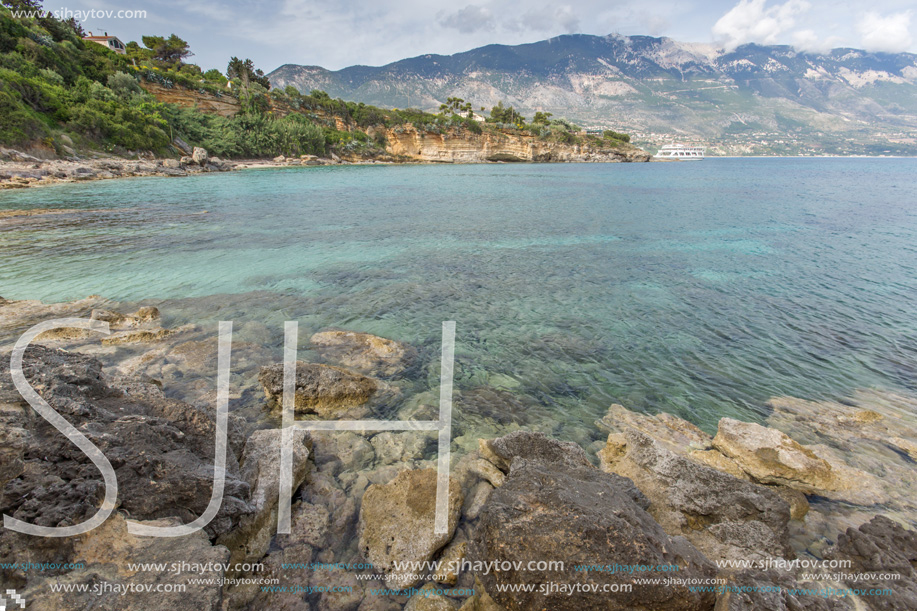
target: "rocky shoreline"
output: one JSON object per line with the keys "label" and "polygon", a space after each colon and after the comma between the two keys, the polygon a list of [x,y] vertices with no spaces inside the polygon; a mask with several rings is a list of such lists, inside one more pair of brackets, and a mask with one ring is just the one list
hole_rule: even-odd
{"label": "rocky shoreline", "polygon": [[196,147],[180,159],[170,158],[157,159],[150,154],[148,158],[128,159],[116,157],[76,157],[44,159],[19,151],[0,147],[0,190],[25,188],[55,184],[122,178],[152,176],[183,177],[204,173],[295,166],[366,165],[400,163],[475,163],[534,162],[568,163],[645,162],[651,160],[649,155],[638,149],[622,153],[618,151],[596,151],[583,147],[542,146],[540,150],[530,142],[492,145],[475,143],[472,147],[455,138],[446,146],[441,135],[438,140],[414,136],[416,141],[394,147],[398,152],[378,158],[352,158],[344,159],[333,153],[326,157],[303,155],[296,157],[279,156],[272,159],[226,160],[210,156],[205,149]]}
{"label": "rocky shoreline", "polygon": [[[290,166],[285,158],[276,160],[251,160],[231,161],[209,156],[204,149],[196,148],[187,155],[177,159],[170,158],[160,159],[155,158],[131,160],[115,157],[44,159],[14,150],[0,148],[0,190],[41,186],[53,184],[91,181],[108,179],[151,176],[183,177],[197,174],[255,168]],[[335,163],[331,158],[310,165],[329,165]]]}
{"label": "rocky shoreline", "polygon": [[[863,391],[842,404],[777,397],[769,401],[767,420],[756,424],[723,417],[714,436],[671,414],[644,415],[614,404],[596,426],[604,439],[587,447],[521,429],[479,439],[471,446],[454,443],[446,534],[435,534],[436,436],[420,431],[298,431],[287,440],[293,460],[292,533],[276,534],[281,440],[277,410],[282,388],[282,366],[251,327],[233,346],[230,407],[255,401],[258,415],[232,408],[229,423],[225,494],[219,512],[203,531],[177,539],[140,537],[127,533],[127,519],[158,527],[190,522],[203,513],[211,496],[214,457],[216,340],[196,325],[166,327],[156,307],[130,308],[94,296],[68,304],[0,300],[0,513],[46,527],[78,523],[95,513],[105,493],[100,474],[90,461],[28,406],[11,384],[9,347],[26,328],[52,318],[81,317],[109,323],[110,336],[76,328],[42,333],[25,353],[23,373],[42,397],[110,458],[119,482],[117,511],[99,528],[77,537],[38,538],[0,529],[0,563],[32,563],[43,570],[0,569],[0,582],[24,595],[32,609],[234,609],[467,611],[601,609],[680,611],[917,609],[917,399],[885,392]],[[313,359],[296,364],[295,407],[298,418],[329,420],[371,417],[379,404],[391,407],[397,420],[426,420],[437,417],[432,397],[404,397],[398,382],[418,360],[417,348],[393,339],[333,328],[317,332],[308,340]],[[436,569],[404,568],[404,562],[439,562]],[[890,590],[880,595],[852,594],[852,590]],[[175,569],[181,560],[207,570]],[[154,595],[129,585],[159,587]],[[467,391],[455,390],[457,410]]]}

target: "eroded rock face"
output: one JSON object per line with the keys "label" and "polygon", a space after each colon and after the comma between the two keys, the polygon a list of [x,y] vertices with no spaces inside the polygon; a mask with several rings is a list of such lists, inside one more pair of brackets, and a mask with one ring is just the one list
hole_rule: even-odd
{"label": "eroded rock face", "polygon": [[607,148],[564,144],[542,141],[533,136],[502,133],[473,134],[454,129],[445,133],[432,133],[407,125],[386,129],[386,150],[393,155],[411,157],[417,160],[432,162],[472,163],[487,161],[583,162],[645,162],[650,160],[650,155],[635,147]]}
{"label": "eroded rock face", "polygon": [[573,467],[592,466],[584,450],[575,443],[558,441],[543,434],[526,431],[517,431],[502,437],[490,440],[483,440],[479,443],[482,456],[504,471],[508,470],[513,460],[518,457],[526,460]]}
{"label": "eroded rock face", "polygon": [[[761,571],[755,570],[746,570],[726,577],[726,582],[722,590],[718,595],[715,611],[796,611],[800,610],[813,611],[851,611],[856,608],[851,599],[839,596],[825,597],[819,596],[813,593],[825,589],[824,584],[810,582],[798,583],[788,572],[776,570]],[[812,594],[799,593],[799,590],[812,590]]]}
{"label": "eroded rock face", "polygon": [[804,447],[780,430],[723,417],[719,423],[717,434],[713,441],[714,447],[736,463],[745,472],[758,482],[786,486],[808,494],[817,494],[865,505],[880,503],[886,500],[878,481],[867,473],[852,468],[837,460],[829,460],[815,451],[817,447]]}
{"label": "eroded rock face", "polygon": [[692,449],[702,449],[708,447],[712,441],[712,437],[691,423],[676,416],[663,412],[656,414],[648,414],[631,411],[618,404],[613,404],[609,409],[608,413],[596,423],[599,427],[613,433],[623,433],[627,430],[636,430],[648,435],[662,444],[668,449],[678,453],[685,453]]}
{"label": "eroded rock face", "polygon": [[[348,413],[348,409],[364,405],[380,387],[375,380],[341,368],[311,363],[297,362],[295,388],[295,409],[297,413],[313,413],[322,418],[336,418]],[[282,401],[283,385],[283,363],[262,368],[259,379],[269,400],[275,405],[279,407]]]}
{"label": "eroded rock face", "polygon": [[877,516],[857,529],[851,528],[838,536],[837,545],[826,553],[826,558],[851,561],[851,568],[842,570],[845,574],[896,573],[902,576],[897,580],[876,580],[846,581],[849,587],[859,589],[891,589],[891,595],[873,596],[864,596],[860,598],[870,609],[885,611],[901,611],[917,609],[917,532],[905,528],[884,516]]}
{"label": "eroded rock face", "polygon": [[[119,507],[136,520],[176,517],[189,523],[203,512],[211,498],[215,444],[215,424],[213,412],[163,397],[157,386],[132,379],[113,382],[102,375],[101,364],[90,357],[32,345],[26,352],[22,369],[28,381],[58,413],[80,429],[110,460],[119,481]],[[12,435],[14,452],[13,471],[19,471],[0,492],[0,507],[4,513],[24,521],[46,526],[60,526],[81,522],[95,513],[104,494],[101,474],[82,452],[30,408],[13,387],[9,371],[9,354],[0,356],[4,368],[0,374],[0,416],[7,439]],[[241,479],[236,458],[243,440],[238,422],[230,417],[225,497],[220,511],[206,530],[212,536],[231,530],[248,510],[249,486]],[[12,541],[18,534],[5,530],[0,533],[0,541],[9,538],[12,549],[21,544]],[[41,544],[29,549],[42,550]]]}
{"label": "eroded rock face", "polygon": [[388,377],[399,374],[406,369],[417,355],[416,350],[406,344],[366,333],[332,330],[314,334],[309,340],[325,358],[337,361],[346,367],[368,374],[381,377]]}
{"label": "eroded rock face", "polygon": [[365,558],[370,561],[377,570],[386,574],[386,584],[391,588],[408,588],[417,584],[416,571],[395,571],[394,562],[422,562],[430,560],[436,552],[450,541],[455,530],[464,498],[458,484],[450,480],[449,495],[448,528],[445,534],[434,534],[435,508],[437,477],[435,469],[404,470],[387,484],[370,486],[363,496],[359,520],[360,548]]}
{"label": "eroded rock face", "polygon": [[201,166],[205,166],[209,159],[209,155],[206,149],[199,147],[194,147],[191,157],[193,162]]}
{"label": "eroded rock face", "polygon": [[430,583],[424,586],[421,591],[410,598],[404,608],[404,611],[454,611],[459,608],[457,603],[442,594],[437,593],[437,585]]}
{"label": "eroded rock face", "polygon": [[[73,611],[91,608],[107,611],[126,609],[148,609],[154,611],[172,611],[180,609],[220,610],[223,597],[219,580],[224,577],[223,564],[228,562],[229,552],[222,546],[212,546],[203,532],[177,538],[136,537],[128,533],[126,521],[117,513],[97,529],[76,538],[73,562],[84,563],[84,567],[59,576],[49,576],[40,573],[30,580],[28,588],[20,592],[29,603],[28,608],[43,611]],[[205,572],[173,570],[173,564],[183,561],[209,567]],[[61,592],[50,589],[52,585],[87,585],[87,592]],[[162,564],[165,570],[130,571],[129,563]],[[143,522],[156,527],[175,526],[177,519]],[[156,588],[158,583],[162,590],[153,596],[139,589],[145,587]],[[213,579],[213,584],[190,584],[189,579]],[[180,584],[185,585],[185,592],[165,591]],[[124,590],[131,585],[134,589]]]}
{"label": "eroded rock face", "polygon": [[707,556],[716,559],[768,558],[772,554],[792,558],[789,542],[788,524],[790,517],[790,505],[772,490],[696,463],[667,449],[647,435],[632,430],[623,435],[610,435],[608,444],[601,456],[603,470],[631,479],[650,501],[649,511],[668,533],[684,535]]}
{"label": "eroded rock face", "polygon": [[[486,590],[498,604],[510,610],[550,609],[558,611],[592,609],[677,609],[692,610],[713,609],[715,594],[690,592],[687,586],[664,587],[634,584],[631,592],[607,592],[603,588],[631,582],[630,576],[606,572],[578,573],[569,569],[578,564],[676,564],[680,566],[679,577],[712,578],[716,573],[716,567],[683,537],[670,537],[662,528],[632,497],[627,480],[589,466],[527,459],[516,456],[504,484],[492,492],[481,514],[468,551],[468,560],[521,562],[526,569],[532,561],[559,560],[565,563],[566,571],[560,574],[546,570],[507,570],[479,576]],[[600,591],[550,592],[539,589],[539,585],[553,581],[576,585],[596,584]],[[533,592],[499,592],[496,587],[503,584],[536,584]]]}
{"label": "eroded rock face", "polygon": [[293,428],[288,430],[285,438],[283,429],[267,429],[254,432],[246,443],[242,458],[241,475],[250,487],[252,511],[242,517],[237,527],[219,538],[218,542],[230,549],[234,563],[255,562],[267,553],[272,537],[276,532],[281,468],[281,448],[286,447],[292,451],[292,491],[296,490],[304,481],[309,472],[310,465],[308,461],[311,445],[311,440],[307,431]]}
{"label": "eroded rock face", "polygon": [[760,482],[804,487],[810,490],[833,489],[836,485],[836,477],[830,464],[780,431],[753,423],[743,422],[724,417],[719,423],[717,435],[712,444],[725,455],[731,458],[745,471]]}

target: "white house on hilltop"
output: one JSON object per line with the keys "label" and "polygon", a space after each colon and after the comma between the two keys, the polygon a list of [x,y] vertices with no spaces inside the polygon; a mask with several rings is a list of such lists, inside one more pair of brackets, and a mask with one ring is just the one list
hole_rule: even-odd
{"label": "white house on hilltop", "polygon": [[102,45],[119,54],[126,55],[126,48],[123,42],[115,36],[110,36],[106,33],[101,36],[89,32],[88,36],[83,37],[83,40],[93,42]]}

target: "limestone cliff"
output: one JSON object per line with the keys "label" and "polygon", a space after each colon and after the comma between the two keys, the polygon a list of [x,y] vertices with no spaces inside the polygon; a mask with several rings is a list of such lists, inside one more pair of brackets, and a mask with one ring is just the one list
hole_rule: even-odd
{"label": "limestone cliff", "polygon": [[622,143],[618,146],[597,147],[586,144],[567,144],[542,140],[531,135],[505,131],[475,134],[465,130],[454,129],[441,133],[420,131],[411,125],[403,125],[385,130],[387,153],[426,162],[471,163],[490,161],[567,162],[617,162],[650,161],[649,154],[631,145]]}
{"label": "limestone cliff", "polygon": [[154,96],[159,102],[174,104],[181,107],[196,108],[203,112],[228,117],[233,116],[241,111],[241,106],[237,98],[228,94],[220,96],[179,87],[168,88],[156,83],[141,81],[142,88]]}
{"label": "limestone cliff", "polygon": [[[486,130],[478,135],[465,128],[455,127],[440,131],[424,131],[408,124],[388,128],[370,127],[363,130],[373,138],[380,132],[385,136],[385,153],[396,160],[407,161],[453,163],[508,162],[641,162],[650,160],[650,155],[635,146],[617,141],[592,141],[600,144],[568,144],[543,140],[527,133],[516,130]],[[167,88],[155,83],[142,82],[143,88],[156,97],[158,101],[198,109],[203,112],[228,117],[236,115],[242,109],[239,101],[229,93],[219,96],[179,87]],[[341,132],[362,129],[338,116],[320,110],[309,113]],[[271,112],[278,117],[298,111],[271,99]],[[341,156],[351,161],[358,161],[354,156],[341,152]]]}

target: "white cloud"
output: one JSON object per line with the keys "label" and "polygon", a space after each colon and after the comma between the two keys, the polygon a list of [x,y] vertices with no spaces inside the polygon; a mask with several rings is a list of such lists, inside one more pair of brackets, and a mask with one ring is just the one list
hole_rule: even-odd
{"label": "white cloud", "polygon": [[440,24],[444,27],[455,29],[461,33],[466,34],[476,32],[480,30],[488,30],[493,29],[493,14],[486,8],[475,5],[467,5],[466,7],[441,19]]}
{"label": "white cloud", "polygon": [[529,30],[541,32],[548,32],[562,30],[568,33],[573,33],[579,31],[580,27],[579,19],[570,5],[563,5],[555,8],[549,4],[538,9],[531,9],[522,15],[518,22],[517,30]]}
{"label": "white cloud", "polygon": [[808,11],[811,5],[805,0],[787,0],[785,3],[768,8],[765,0],[740,0],[739,3],[717,21],[713,28],[714,38],[721,42],[726,50],[732,50],[745,43],[754,42],[766,44],[776,44],[780,35],[790,30],[795,24],[796,15]]}
{"label": "white cloud", "polygon": [[792,34],[792,41],[794,48],[800,51],[815,53],[825,53],[844,44],[844,39],[837,36],[829,36],[825,38],[820,37],[814,30],[810,29],[796,30]]}
{"label": "white cloud", "polygon": [[912,14],[911,9],[884,17],[876,12],[869,12],[865,14],[857,27],[862,37],[862,45],[865,50],[890,52],[891,53],[906,51],[910,48],[913,41],[909,31]]}

